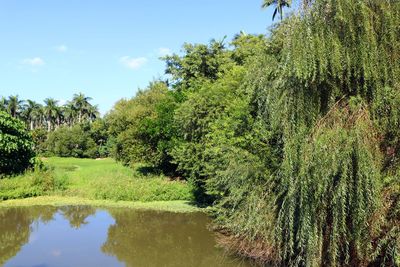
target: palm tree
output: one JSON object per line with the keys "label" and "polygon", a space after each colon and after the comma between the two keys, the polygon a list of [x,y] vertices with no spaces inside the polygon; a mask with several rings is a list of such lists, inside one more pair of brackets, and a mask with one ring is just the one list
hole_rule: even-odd
{"label": "palm tree", "polygon": [[24,102],[23,100],[19,100],[18,95],[14,95],[16,96],[9,96],[7,107],[7,109],[11,116],[15,118],[21,111],[22,106]]}
{"label": "palm tree", "polygon": [[30,130],[32,130],[34,129],[36,125],[38,120],[40,120],[40,113],[41,105],[38,103],[32,100],[27,100],[26,103],[24,111],[24,116],[29,124],[30,126]]}
{"label": "palm tree", "polygon": [[87,97],[82,93],[78,93],[80,94],[74,94],[72,101],[78,113],[78,122],[81,123],[84,115],[86,114],[88,109],[90,105],[89,101],[93,99],[89,97]]}
{"label": "palm tree", "polygon": [[264,0],[263,5],[262,3],[262,8],[267,8],[273,5],[275,6],[275,11],[274,11],[272,19],[274,20],[278,12],[280,15],[281,21],[283,17],[283,8],[286,7],[290,7],[292,2],[292,0]]}
{"label": "palm tree", "polygon": [[96,105],[91,105],[89,104],[88,108],[87,106],[87,111],[86,115],[88,119],[88,120],[92,122],[93,121],[100,116],[100,114],[98,110],[98,106]]}
{"label": "palm tree", "polygon": [[66,122],[68,126],[72,126],[76,120],[77,115],[77,111],[73,102],[69,101],[64,105],[63,110],[64,116],[65,122]]}
{"label": "palm tree", "polygon": [[47,124],[47,128],[48,132],[50,132],[52,128],[52,123],[53,125],[58,115],[59,111],[58,104],[57,106],[58,101],[52,98],[46,98],[44,101],[45,105],[44,110],[44,114],[46,118]]}

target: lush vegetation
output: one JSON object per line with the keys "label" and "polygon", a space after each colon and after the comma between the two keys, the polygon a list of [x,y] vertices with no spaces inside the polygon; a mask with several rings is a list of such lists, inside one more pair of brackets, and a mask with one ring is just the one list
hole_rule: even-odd
{"label": "lush vegetation", "polygon": [[14,118],[22,121],[31,132],[34,143],[33,148],[38,155],[51,156],[89,158],[106,157],[109,155],[108,130],[105,121],[100,118],[97,106],[90,104],[91,98],[80,93],[74,95],[72,100],[63,105],[58,105],[58,101],[52,98],[45,99],[43,105],[32,100],[21,100],[16,96],[2,97],[0,100],[0,111],[7,113]]}
{"label": "lush vegetation", "polygon": [[[99,199],[130,200],[189,200],[193,197],[199,205],[211,205],[216,229],[221,233],[221,243],[240,254],[276,266],[400,266],[400,2],[388,0],[377,1],[359,0],[305,0],[289,15],[283,18],[283,11],[292,1],[265,1],[264,7],[273,5],[281,20],[271,30],[268,36],[240,33],[230,42],[211,40],[209,44],[185,44],[181,54],[165,56],[167,80],[155,80],[133,98],[120,100],[102,120],[84,120],[86,113],[82,111],[72,120],[47,118],[40,128],[50,132],[33,134],[38,152],[52,155],[82,157],[112,156],[128,168],[117,165],[110,160],[101,161],[83,160],[72,164],[68,158],[65,168],[62,159],[55,159],[54,179],[14,178],[0,181],[3,198],[24,196],[25,191],[16,191],[18,182],[40,195],[60,191],[64,194]],[[6,108],[13,118],[23,113],[14,107],[11,97]],[[26,125],[35,128],[36,122],[28,119]],[[168,180],[166,176],[186,182]]]}
{"label": "lush vegetation", "polygon": [[[197,202],[212,204],[217,228],[225,235],[225,244],[247,256],[282,266],[340,266],[399,265],[399,205],[400,105],[399,70],[400,6],[398,1],[321,0],[304,2],[294,13],[275,25],[269,37],[238,34],[230,44],[213,40],[208,44],[185,44],[181,55],[165,56],[167,74],[172,78],[165,82],[154,82],[132,99],[119,101],[107,117],[112,136],[116,141],[115,157],[130,166],[138,161],[145,162],[166,173],[185,178],[193,185]],[[275,5],[275,14],[283,15],[283,9],[292,1],[265,1],[264,6]]]}
{"label": "lush vegetation", "polygon": [[22,122],[13,118],[5,112],[0,111],[0,176],[10,174],[21,172],[34,165],[34,159],[33,142],[30,133],[25,128]]}
{"label": "lush vegetation", "polygon": [[177,181],[173,181],[162,175],[158,175],[146,172],[146,168],[138,165],[133,169],[121,166],[111,159],[94,160],[90,159],[62,158],[49,158],[44,160],[44,167],[47,171],[42,171],[27,172],[26,174],[15,177],[5,178],[0,180],[0,200],[16,199],[37,196],[51,196],[78,197],[82,199],[125,201],[140,201],[147,202],[151,201],[192,200],[191,189],[189,185],[185,183]]}
{"label": "lush vegetation", "polygon": [[0,98],[0,110],[3,111],[8,112],[12,117],[20,119],[26,123],[30,130],[41,128],[46,128],[49,132],[64,125],[69,126],[88,121],[92,121],[99,117],[98,107],[90,103],[91,98],[80,93],[74,95],[71,101],[67,101],[67,103],[63,105],[59,105],[59,101],[53,98],[46,98],[43,105],[32,100],[23,100],[19,99],[18,95]]}

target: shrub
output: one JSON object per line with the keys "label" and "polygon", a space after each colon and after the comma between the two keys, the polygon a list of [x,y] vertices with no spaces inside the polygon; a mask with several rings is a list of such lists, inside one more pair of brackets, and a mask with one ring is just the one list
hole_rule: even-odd
{"label": "shrub", "polygon": [[47,195],[55,191],[61,190],[65,190],[67,182],[65,178],[61,177],[56,177],[52,171],[35,171],[31,172],[28,172],[24,175],[19,176],[15,177],[11,177],[0,180],[0,200],[15,199]]}
{"label": "shrub", "polygon": [[50,133],[46,142],[45,143],[46,150],[48,155],[53,155],[63,157],[92,158],[96,158],[98,156],[98,152],[97,145],[91,137],[89,132],[83,130],[79,124],[71,128],[67,127],[62,127],[55,131]]}

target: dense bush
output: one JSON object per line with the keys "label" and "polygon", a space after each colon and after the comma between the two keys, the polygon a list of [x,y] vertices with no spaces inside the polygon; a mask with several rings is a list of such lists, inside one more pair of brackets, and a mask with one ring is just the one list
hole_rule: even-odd
{"label": "dense bush", "polygon": [[62,127],[58,129],[53,132],[49,133],[48,137],[44,145],[45,147],[45,155],[54,156],[66,157],[89,158],[95,158],[99,156],[98,147],[88,131],[85,131],[81,125],[76,125],[72,127]]}
{"label": "dense bush", "polygon": [[150,84],[147,89],[139,92],[136,97],[129,100],[121,100],[116,104],[111,112],[107,115],[106,120],[110,127],[109,132],[115,143],[114,156],[126,165],[131,165],[138,162],[142,162],[147,163],[166,173],[174,172],[175,168],[168,153],[173,144],[177,129],[174,125],[173,118],[174,111],[179,101],[179,93],[168,92],[166,84],[162,82],[155,82]]}
{"label": "dense bush", "polygon": [[17,119],[13,118],[5,112],[0,111],[0,176],[4,174],[7,175],[9,174],[20,173],[30,167],[34,164],[34,158],[35,154],[33,150],[33,143],[31,135],[26,129],[24,123]]}

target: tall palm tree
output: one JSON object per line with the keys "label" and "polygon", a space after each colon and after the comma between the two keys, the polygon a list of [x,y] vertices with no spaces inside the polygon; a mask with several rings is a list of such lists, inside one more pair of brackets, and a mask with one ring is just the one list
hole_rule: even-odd
{"label": "tall palm tree", "polygon": [[45,104],[44,109],[44,114],[46,118],[47,124],[47,128],[48,132],[50,132],[55,122],[58,115],[59,110],[58,105],[57,106],[58,101],[52,98],[46,98],[44,101]]}
{"label": "tall palm tree", "polygon": [[7,109],[11,116],[15,118],[21,111],[22,106],[24,102],[24,101],[19,99],[18,95],[14,95],[16,96],[9,96],[7,107]]}
{"label": "tall palm tree", "polygon": [[292,2],[292,0],[264,0],[263,5],[262,3],[262,8],[266,8],[272,6],[272,5],[275,6],[275,11],[274,11],[272,19],[274,20],[278,12],[280,14],[280,18],[282,21],[283,15],[283,8],[286,7],[290,7]]}
{"label": "tall palm tree", "polygon": [[25,106],[24,112],[24,116],[26,119],[26,120],[30,127],[30,130],[33,130],[35,127],[37,123],[40,119],[40,113],[41,105],[38,103],[32,100],[27,100]]}
{"label": "tall palm tree", "polygon": [[78,122],[81,123],[84,116],[87,112],[88,108],[90,105],[89,101],[93,99],[89,97],[87,97],[82,93],[78,93],[80,94],[74,94],[72,101],[78,113]]}
{"label": "tall palm tree", "polygon": [[77,111],[73,102],[69,101],[64,105],[63,109],[64,111],[64,116],[65,122],[66,122],[68,126],[72,126],[76,120],[77,115]]}

